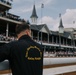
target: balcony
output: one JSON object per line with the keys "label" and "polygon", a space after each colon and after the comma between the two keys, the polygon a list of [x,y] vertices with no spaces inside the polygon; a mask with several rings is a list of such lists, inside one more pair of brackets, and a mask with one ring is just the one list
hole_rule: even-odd
{"label": "balcony", "polygon": [[23,24],[21,23],[26,21],[25,20],[20,18],[19,16],[9,13],[8,12],[6,16],[6,12],[0,12],[0,19],[3,20],[14,23],[19,24]]}
{"label": "balcony", "polygon": [[4,0],[0,0],[0,10],[3,11],[7,9],[11,9],[12,7],[10,2]]}

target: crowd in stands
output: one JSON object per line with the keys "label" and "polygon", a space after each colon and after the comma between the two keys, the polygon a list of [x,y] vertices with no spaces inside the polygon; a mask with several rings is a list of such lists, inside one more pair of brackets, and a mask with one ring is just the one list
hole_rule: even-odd
{"label": "crowd in stands", "polygon": [[9,13],[6,14],[6,11],[2,12],[1,10],[0,12],[0,16],[4,17],[17,21],[21,22],[25,22],[25,20],[20,18],[19,16]]}
{"label": "crowd in stands", "polygon": [[[5,13],[8,11],[0,11],[0,16],[8,18],[16,21],[25,22],[25,20],[20,18],[19,16],[9,13]],[[4,0],[0,0],[0,2],[6,3],[6,4],[10,5],[12,4],[8,1]]]}
{"label": "crowd in stands", "polygon": [[[60,51],[62,50],[58,51],[54,50],[56,51],[49,51],[51,52],[45,51],[44,52],[44,57],[68,57],[72,56],[70,57],[76,56],[76,51],[72,51],[74,52],[67,50],[69,51]],[[6,37],[5,34],[0,34],[0,40],[1,42],[4,41],[2,42],[6,41],[10,42],[18,39],[16,38],[18,37],[10,36]],[[35,38],[34,40],[36,41]]]}
{"label": "crowd in stands", "polygon": [[25,20],[20,18],[19,16],[9,13],[7,13],[6,17],[11,19],[14,20],[18,21],[25,22]]}
{"label": "crowd in stands", "polygon": [[0,35],[0,41],[10,41],[8,42],[12,41],[17,40],[17,38],[13,36],[6,37],[5,35],[1,34]]}
{"label": "crowd in stands", "polygon": [[53,52],[55,51],[50,52],[46,52],[48,51],[44,52],[44,57],[67,57],[65,56],[69,57],[72,56],[70,57],[76,56],[76,51],[73,52],[69,51],[65,52],[67,51],[61,51],[55,52],[57,51]]}

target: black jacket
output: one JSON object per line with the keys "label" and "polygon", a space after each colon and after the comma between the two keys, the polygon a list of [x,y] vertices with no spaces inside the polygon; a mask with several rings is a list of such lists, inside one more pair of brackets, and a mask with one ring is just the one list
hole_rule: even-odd
{"label": "black jacket", "polygon": [[13,75],[42,75],[43,65],[43,51],[41,45],[33,41],[29,36],[25,35],[23,36],[17,41],[12,42],[4,45],[5,46],[0,47],[0,62],[6,59],[8,59],[9,60],[12,72]]}

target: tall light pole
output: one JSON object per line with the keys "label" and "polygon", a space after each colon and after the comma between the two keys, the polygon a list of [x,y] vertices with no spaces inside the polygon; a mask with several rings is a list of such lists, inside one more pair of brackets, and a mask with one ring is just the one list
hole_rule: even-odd
{"label": "tall light pole", "polygon": [[[72,32],[72,36],[73,48],[73,53],[74,51],[75,42],[74,39],[74,33],[73,35],[74,29]],[[75,21],[73,21],[73,24],[75,24]]]}
{"label": "tall light pole", "polygon": [[61,33],[61,29],[62,31],[61,27],[62,29],[61,24],[61,12],[59,15],[60,20],[59,31],[59,49],[61,49],[61,34],[60,36]]}
{"label": "tall light pole", "polygon": [[42,2],[41,7],[41,25],[42,23],[43,12],[44,4]]}
{"label": "tall light pole", "polygon": [[[42,25],[42,20],[43,12],[44,4],[42,2],[41,7],[41,23]],[[41,32],[41,46],[42,44],[42,30]]]}

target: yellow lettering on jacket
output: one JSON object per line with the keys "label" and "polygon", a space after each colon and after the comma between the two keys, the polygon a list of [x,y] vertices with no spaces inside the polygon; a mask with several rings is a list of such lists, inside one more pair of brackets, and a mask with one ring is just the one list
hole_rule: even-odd
{"label": "yellow lettering on jacket", "polygon": [[[41,60],[42,54],[43,53],[39,50],[41,49],[36,46],[31,46],[27,48],[26,55],[25,57],[29,60]],[[31,57],[29,56],[29,52],[31,49],[35,49],[38,50],[39,54],[40,52],[40,56],[35,57]]]}

